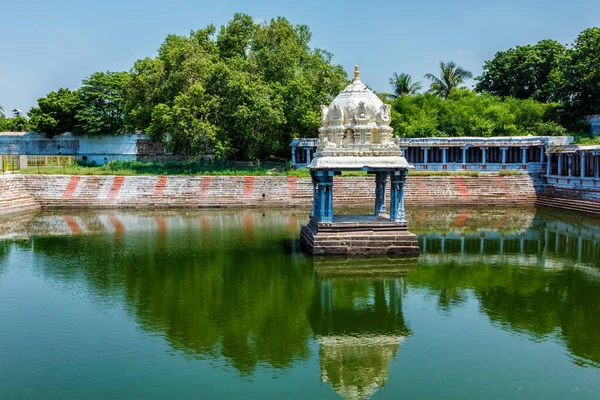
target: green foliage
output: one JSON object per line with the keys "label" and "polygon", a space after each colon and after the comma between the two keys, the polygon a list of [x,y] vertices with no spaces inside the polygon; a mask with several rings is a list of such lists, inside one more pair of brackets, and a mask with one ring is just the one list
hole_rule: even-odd
{"label": "green foliage", "polygon": [[191,33],[189,37],[169,35],[159,50],[158,58],[138,60],[132,70],[127,93],[125,122],[128,128],[147,132],[156,140],[166,140],[170,149],[179,154],[201,156],[210,150],[219,158],[249,159],[264,158],[272,155],[287,156],[290,139],[300,136],[308,137],[316,135],[320,120],[319,105],[327,103],[347,84],[347,76],[342,68],[331,64],[331,53],[309,47],[310,31],[303,25],[294,26],[282,17],[260,25],[254,23],[251,17],[237,13],[227,26],[221,27],[215,39],[216,30],[213,26]]}
{"label": "green foliage", "polygon": [[565,110],[570,121],[575,121],[579,118],[587,115],[596,114],[600,114],[600,28],[596,27],[585,30],[580,34],[573,45],[572,51],[569,52],[569,60],[562,69],[556,72],[557,80],[563,79],[563,85],[557,84],[558,87],[563,89],[561,95],[561,99],[566,105]]}
{"label": "green foliage", "polygon": [[529,98],[545,102],[558,102],[563,106],[554,110],[554,118],[571,131],[579,132],[586,129],[585,115],[600,114],[600,28],[596,27],[582,31],[571,47],[568,48],[553,40],[543,40],[532,46],[521,46],[498,53],[493,59],[485,63],[483,74],[478,78],[477,91],[504,96],[510,96],[522,99]]}
{"label": "green foliage", "polygon": [[438,77],[428,72],[424,77],[431,81],[429,92],[440,96],[445,99],[456,89],[461,88],[465,80],[473,77],[472,72],[458,66],[452,61],[446,63],[442,61],[440,64],[440,76]]}
{"label": "green foliage", "polygon": [[470,136],[481,136],[485,137],[498,136],[546,135],[565,135],[567,130],[552,120],[552,116],[558,105],[553,103],[547,104],[528,99],[522,100],[511,98],[503,99],[499,97],[486,94],[479,95],[472,91],[466,90],[454,90],[446,100],[429,93],[422,94],[410,97],[401,97],[395,100],[392,105],[392,125],[399,136],[410,137],[447,136],[451,137]]}
{"label": "green foliage", "polygon": [[79,90],[79,102],[76,114],[77,123],[76,130],[79,133],[102,135],[107,135],[125,133],[124,122],[124,113],[125,91],[130,79],[129,74],[124,72],[96,72],[83,81],[83,85]]}
{"label": "green foliage", "polygon": [[26,132],[30,130],[27,118],[23,116],[17,116],[19,117],[5,118],[0,118],[0,132],[6,131],[7,132]]}
{"label": "green foliage", "polygon": [[275,18],[268,23],[256,24],[249,15],[236,14],[230,22],[218,30],[212,25],[184,36],[168,35],[158,51],[158,57],[138,60],[129,72],[97,72],[85,79],[80,90],[59,89],[38,100],[39,105],[29,112],[33,129],[53,135],[69,130],[77,134],[117,134],[141,130],[156,140],[164,141],[174,153],[189,156],[203,156],[210,152],[218,158],[257,159],[273,156],[288,156],[291,138],[316,136],[320,120],[319,104],[328,104],[347,83],[347,75],[341,66],[332,64],[332,54],[310,47],[311,32],[305,25],[293,25],[283,17]]}
{"label": "green foliage", "polygon": [[74,131],[77,123],[76,114],[78,107],[79,95],[77,91],[72,91],[65,88],[61,88],[54,92],[50,92],[46,97],[38,99],[38,107],[34,107],[28,112],[31,131],[43,132],[51,136],[65,132]]}
{"label": "green foliage", "polygon": [[417,94],[422,87],[421,82],[413,82],[410,74],[400,73],[401,74],[394,73],[389,80],[389,82],[393,90],[393,94],[390,96],[393,98],[404,96],[408,96]]}
{"label": "green foliage", "polygon": [[498,52],[493,59],[485,62],[482,75],[476,78],[479,82],[475,85],[478,92],[486,92],[504,97],[511,96],[519,99],[532,98],[540,101],[547,102],[553,98],[551,78],[552,71],[563,64],[568,51],[565,46],[553,40],[543,40],[534,45],[519,46]]}

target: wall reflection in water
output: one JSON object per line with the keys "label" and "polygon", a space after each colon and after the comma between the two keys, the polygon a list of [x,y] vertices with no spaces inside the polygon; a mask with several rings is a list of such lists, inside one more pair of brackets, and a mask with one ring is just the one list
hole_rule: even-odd
{"label": "wall reflection in water", "polygon": [[588,217],[537,210],[488,210],[426,209],[409,211],[411,230],[418,234],[422,253],[415,259],[313,259],[301,253],[296,242],[300,224],[308,218],[304,213],[248,211],[200,212],[38,214],[0,221],[0,238],[29,238],[0,248],[1,258],[14,246],[29,248],[46,261],[34,265],[48,279],[83,282],[97,298],[118,298],[144,330],[161,333],[173,348],[192,357],[224,360],[242,375],[251,375],[258,367],[284,369],[311,356],[310,340],[317,340],[321,380],[331,383],[332,389],[347,398],[369,397],[388,380],[390,364],[398,355],[401,343],[416,335],[403,315],[402,301],[410,290],[423,290],[435,297],[439,309],[459,307],[471,298],[479,302],[480,312],[500,328],[536,339],[558,340],[570,352],[577,363],[596,366],[600,364],[600,308],[598,263],[598,222]]}

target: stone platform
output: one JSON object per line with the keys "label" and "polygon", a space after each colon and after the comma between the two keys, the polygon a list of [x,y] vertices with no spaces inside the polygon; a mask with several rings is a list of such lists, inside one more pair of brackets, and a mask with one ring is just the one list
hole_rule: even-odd
{"label": "stone platform", "polygon": [[391,222],[387,216],[360,215],[334,216],[333,222],[319,222],[312,216],[308,224],[303,226],[301,230],[301,244],[309,252],[315,255],[369,255],[402,254],[419,254],[419,249],[416,235],[409,232],[405,223]]}

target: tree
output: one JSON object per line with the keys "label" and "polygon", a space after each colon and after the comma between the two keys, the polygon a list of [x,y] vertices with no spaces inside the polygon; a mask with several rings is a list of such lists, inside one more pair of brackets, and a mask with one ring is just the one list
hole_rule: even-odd
{"label": "tree", "polygon": [[541,136],[566,135],[566,130],[554,120],[555,110],[560,106],[555,103],[544,103],[529,99],[502,98],[485,93],[479,95],[475,91],[454,89],[445,101],[439,96],[429,93],[399,97],[392,103],[392,126],[397,134],[404,137],[448,136],[452,137],[469,136],[512,136],[537,135]]}
{"label": "tree", "polygon": [[556,80],[560,82],[556,86],[563,87],[563,94],[561,99],[566,105],[567,112],[572,120],[588,115],[595,114],[600,114],[600,28],[597,27],[584,30],[576,39],[569,56],[568,62],[564,64],[563,68],[556,73]]}
{"label": "tree", "polygon": [[394,98],[404,96],[408,96],[417,94],[419,90],[421,90],[422,86],[421,82],[412,82],[412,78],[410,74],[401,73],[401,74],[394,73],[389,80],[390,85],[392,86],[393,92],[392,97]]}
{"label": "tree", "polygon": [[79,93],[65,88],[61,88],[54,92],[50,92],[46,97],[38,99],[38,107],[33,107],[28,113],[30,118],[29,122],[31,131],[46,133],[49,137],[65,132],[73,132],[77,124],[76,114],[79,107]]}
{"label": "tree", "polygon": [[211,151],[215,156],[242,159],[266,158],[272,155],[286,157],[290,140],[299,136],[317,136],[320,118],[319,105],[328,103],[347,83],[347,75],[341,66],[333,65],[331,53],[309,47],[311,34],[308,28],[302,25],[293,25],[284,18],[276,18],[267,23],[255,24],[250,16],[238,14],[216,34],[216,29],[211,25],[202,30],[191,32],[189,37],[169,35],[159,49],[158,56],[137,61],[131,71],[126,91],[125,120],[128,127],[143,130],[158,140],[165,140],[170,148],[177,153],[200,157]]}
{"label": "tree", "polygon": [[11,132],[26,132],[29,130],[27,117],[22,116],[18,116],[16,117],[8,118],[4,119],[4,130]]}
{"label": "tree", "polygon": [[76,115],[77,122],[75,129],[77,133],[113,135],[125,132],[124,114],[125,110],[125,91],[130,79],[129,73],[124,72],[96,72],[83,81],[83,86],[78,90],[79,97]]}
{"label": "tree", "polygon": [[457,65],[452,61],[447,63],[441,62],[440,65],[441,75],[438,77],[430,73],[426,74],[424,77],[431,81],[429,92],[437,94],[446,99],[454,89],[459,88],[463,85],[464,81],[473,77],[473,73]]}
{"label": "tree", "polygon": [[567,50],[565,46],[553,40],[543,40],[534,45],[520,46],[496,53],[493,59],[485,62],[482,75],[476,78],[478,82],[475,89],[479,92],[486,92],[504,97],[509,96],[521,99],[530,98],[545,102],[556,98],[555,92],[549,83],[552,72],[563,63],[567,54]]}
{"label": "tree", "polygon": [[5,114],[4,109],[2,105],[0,105],[0,119],[4,119],[5,118]]}

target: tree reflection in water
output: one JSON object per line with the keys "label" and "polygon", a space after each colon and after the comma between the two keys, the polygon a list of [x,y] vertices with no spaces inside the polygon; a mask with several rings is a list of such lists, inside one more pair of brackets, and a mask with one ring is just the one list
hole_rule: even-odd
{"label": "tree reflection in water", "polygon": [[[474,298],[479,302],[479,310],[496,325],[536,340],[554,339],[564,344],[578,364],[600,366],[600,298],[599,247],[596,235],[598,222],[590,218],[531,210],[472,210],[432,209],[409,213],[423,250],[418,259],[401,262],[397,259],[345,260],[314,260],[298,252],[294,239],[305,216],[282,212],[245,212],[74,214],[68,225],[64,215],[46,214],[26,218],[22,228],[0,220],[0,234],[10,231],[13,236],[35,236],[19,246],[31,247],[40,261],[33,266],[49,278],[66,282],[81,281],[99,300],[119,298],[144,330],[160,333],[173,348],[195,358],[224,359],[242,375],[251,375],[259,366],[281,370],[309,357],[311,337],[317,340],[322,380],[329,381],[333,389],[345,397],[368,397],[387,380],[390,362],[397,357],[400,343],[412,334],[402,312],[403,294],[416,288],[436,296],[439,308],[448,310]],[[0,247],[0,257],[6,257],[15,245]],[[62,229],[70,236],[51,236]]]}

